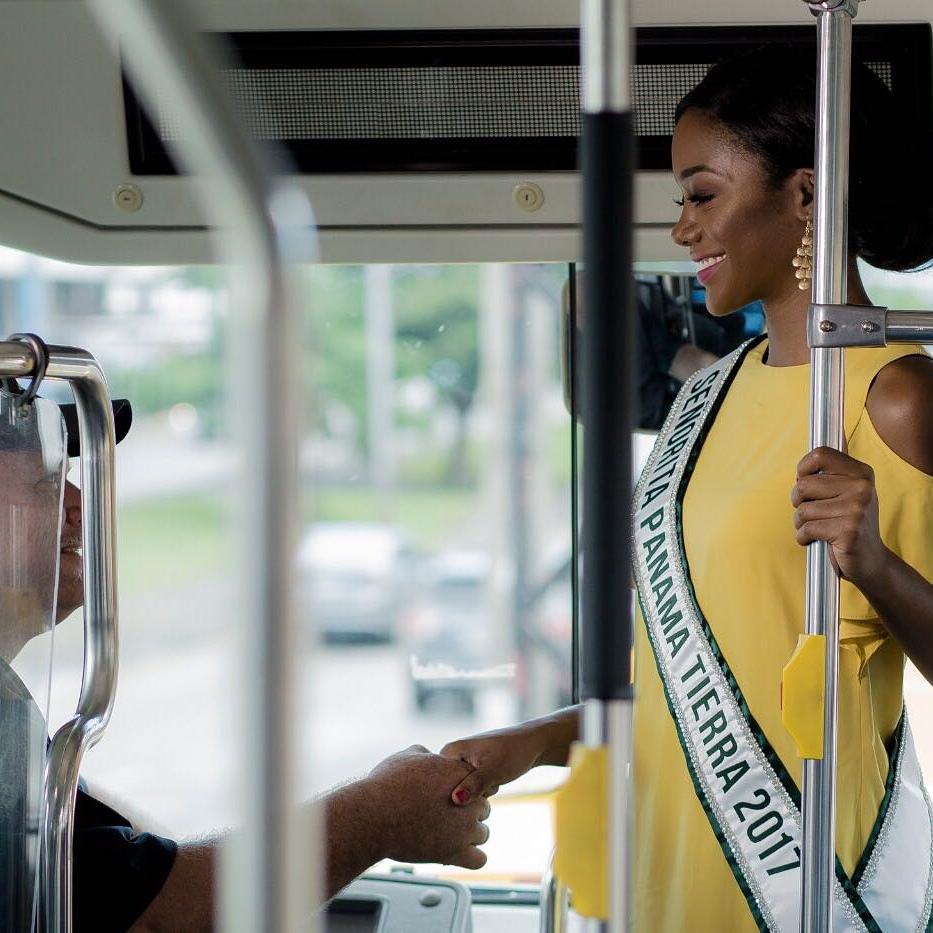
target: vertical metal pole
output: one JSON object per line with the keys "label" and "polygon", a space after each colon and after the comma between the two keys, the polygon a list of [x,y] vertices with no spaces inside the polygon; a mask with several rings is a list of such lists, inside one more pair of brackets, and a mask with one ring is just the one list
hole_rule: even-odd
{"label": "vertical metal pole", "polygon": [[628,569],[631,565],[629,528],[632,492],[632,431],[634,423],[635,323],[633,313],[632,248],[634,150],[630,87],[632,58],[629,0],[583,0],[581,45],[583,88],[582,174],[583,178],[583,244],[586,309],[583,327],[582,412],[585,445],[582,525],[584,572],[581,691],[584,702],[583,740],[591,746],[609,746],[609,921],[591,921],[591,926],[607,933],[623,933],[628,916],[628,765],[630,760],[632,697],[631,672],[632,622]]}
{"label": "vertical metal pole", "polygon": [[[858,0],[827,1],[809,4],[817,17],[818,49],[818,73],[816,119],[815,225],[813,297],[818,304],[846,302],[848,250],[847,219],[852,28]],[[808,547],[806,593],[806,633],[826,636],[825,698],[823,759],[804,760],[802,798],[802,933],[828,933],[832,925],[832,895],[835,872],[835,791],[837,735],[836,724],[839,639],[839,581],[831,564],[828,544],[819,541]],[[843,449],[844,350],[812,348],[811,355],[810,418],[810,448],[826,446]]]}
{"label": "vertical metal pole", "polygon": [[225,860],[221,876],[224,928],[251,932],[316,929],[316,874],[309,829],[295,808],[296,754],[294,703],[295,660],[292,586],[296,427],[294,363],[295,339],[287,262],[315,259],[313,215],[303,194],[271,173],[267,155],[253,143],[220,82],[218,65],[186,16],[183,0],[88,0],[100,27],[121,43],[132,78],[150,109],[162,101],[174,112],[182,132],[175,149],[187,169],[201,176],[196,183],[204,212],[217,228],[224,259],[231,264],[234,335],[230,385],[244,385],[229,408],[244,460],[243,483],[236,503],[240,512],[236,604],[244,636],[245,677],[240,691],[243,741],[239,765],[244,778],[244,831],[236,847],[237,861]]}

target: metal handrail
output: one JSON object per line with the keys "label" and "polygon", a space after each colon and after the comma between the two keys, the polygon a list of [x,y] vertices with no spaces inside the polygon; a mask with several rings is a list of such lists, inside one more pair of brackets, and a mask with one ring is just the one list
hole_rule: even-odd
{"label": "metal handrail", "polygon": [[884,333],[887,343],[933,343],[933,311],[897,311],[887,310]]}
{"label": "metal handrail", "polygon": [[[816,112],[816,149],[813,286],[813,301],[817,304],[841,304],[846,301],[848,256],[847,213],[851,79],[852,21],[857,12],[859,0],[805,0],[817,19],[818,69]],[[816,542],[808,546],[806,588],[806,633],[825,637],[825,696],[822,758],[803,760],[801,875],[801,925],[803,933],[828,933],[832,926],[833,884],[835,877],[835,787],[837,738],[837,693],[839,645],[839,579],[832,566],[827,542]],[[843,449],[844,350],[836,348],[811,347],[809,449],[823,446]]]}
{"label": "metal handrail", "polygon": [[295,336],[286,261],[316,259],[313,214],[301,191],[274,174],[267,155],[249,135],[221,83],[219,69],[203,39],[194,32],[179,4],[146,0],[88,0],[100,28],[118,42],[131,77],[148,106],[169,106],[181,130],[174,151],[187,169],[201,176],[196,189],[206,216],[219,228],[220,251],[236,275],[231,288],[234,328],[230,385],[250,380],[230,411],[244,453],[246,481],[238,504],[241,508],[236,601],[246,636],[243,658],[249,666],[241,694],[244,742],[248,749],[240,761],[246,789],[246,814],[236,864],[239,870],[235,884],[221,882],[224,927],[230,929],[278,931],[309,927],[317,874],[298,850],[311,843],[303,822],[294,818],[296,759],[293,723],[295,660],[291,581],[295,514]]}
{"label": "metal handrail", "polygon": [[[66,933],[71,927],[71,846],[78,779],[83,755],[101,737],[109,721],[116,691],[118,659],[118,620],[116,582],[114,452],[114,424],[107,385],[99,365],[85,350],[49,345],[46,378],[68,380],[75,397],[81,441],[82,542],[85,593],[84,626],[84,660],[81,690],[74,716],[58,729],[51,741],[46,762],[42,811],[41,873],[45,930],[49,933]],[[0,342],[0,377],[27,377],[35,371],[38,362],[31,348],[22,342]]]}
{"label": "metal handrail", "polygon": [[864,348],[868,347],[881,348],[893,344],[915,343],[926,344],[933,342],[933,311],[915,310],[903,311],[874,306],[822,304],[813,304],[810,308],[808,323],[808,339],[811,347]]}

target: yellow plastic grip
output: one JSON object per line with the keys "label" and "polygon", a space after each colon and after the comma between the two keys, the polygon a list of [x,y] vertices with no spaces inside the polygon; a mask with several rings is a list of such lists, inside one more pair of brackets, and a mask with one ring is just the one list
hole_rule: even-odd
{"label": "yellow plastic grip", "polygon": [[825,636],[801,634],[795,651],[783,670],[782,685],[782,719],[784,726],[797,744],[799,757],[806,759],[823,759],[825,684]]}
{"label": "yellow plastic grip", "polygon": [[574,910],[581,916],[606,920],[609,912],[608,883],[608,821],[607,802],[609,757],[607,747],[587,747],[575,742],[570,759],[571,775],[556,795],[555,818],[556,851],[554,861],[555,873],[571,892]]}

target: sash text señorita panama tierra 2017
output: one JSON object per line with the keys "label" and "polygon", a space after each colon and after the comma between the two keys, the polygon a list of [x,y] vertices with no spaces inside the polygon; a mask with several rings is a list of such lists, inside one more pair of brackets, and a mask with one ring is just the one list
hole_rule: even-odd
{"label": "sash text se\u00f1orita panama tierra 2017", "polygon": [[[686,561],[681,521],[683,498],[704,439],[743,359],[755,340],[690,378],[676,399],[636,488],[633,553],[637,588],[648,636],[694,789],[760,930],[796,933],[800,926],[800,796],[797,788],[752,715],[696,601]],[[930,930],[933,899],[933,819],[905,712],[896,730],[886,790],[868,846],[850,879],[837,859],[832,930],[895,933]]]}

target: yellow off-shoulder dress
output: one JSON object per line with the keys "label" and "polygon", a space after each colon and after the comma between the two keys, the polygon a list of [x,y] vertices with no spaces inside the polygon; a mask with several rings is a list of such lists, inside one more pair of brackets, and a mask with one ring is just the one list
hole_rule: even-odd
{"label": "yellow off-shoulder dress", "polygon": [[[799,460],[807,452],[809,365],[778,367],[766,365],[766,339],[748,352],[707,437],[687,489],[683,511],[685,549],[698,602],[754,716],[799,787],[802,764],[781,722],[780,689],[782,670],[804,628],[805,549],[796,544],[790,497]],[[641,933],[715,933],[758,929],[693,789],[641,617],[636,622],[636,682],[634,776],[636,791],[633,929]],[[888,767],[886,747],[901,715],[904,656],[863,595],[853,585],[842,582],[837,821],[837,856],[851,875],[868,840],[884,793]],[[847,351],[845,427],[849,455],[874,467],[884,543],[926,577],[933,580],[933,479],[894,454],[879,437],[864,405],[873,378],[888,363],[902,356],[923,353],[922,347]]]}

